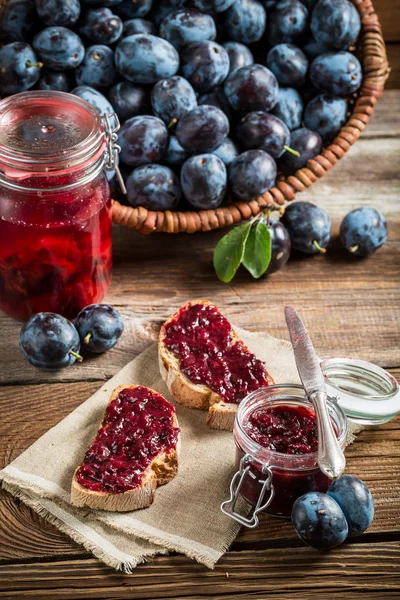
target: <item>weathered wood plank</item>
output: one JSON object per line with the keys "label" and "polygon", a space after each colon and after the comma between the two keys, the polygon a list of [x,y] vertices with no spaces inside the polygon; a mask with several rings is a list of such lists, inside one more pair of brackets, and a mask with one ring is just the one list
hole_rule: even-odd
{"label": "weathered wood plank", "polygon": [[[385,86],[385,89],[390,90],[398,90],[400,87],[400,44],[398,41],[395,43],[388,43],[386,47],[388,59],[391,70],[390,74]],[[395,5],[398,7],[398,3]]]}
{"label": "weathered wood plank", "polygon": [[92,559],[22,565],[0,565],[0,575],[3,590],[0,597],[39,597],[43,599],[117,598],[144,599],[168,598],[192,600],[207,597],[218,599],[279,597],[288,599],[297,595],[302,598],[338,597],[339,593],[353,597],[353,592],[367,598],[392,597],[399,590],[400,580],[398,570],[400,562],[400,548],[397,542],[362,545],[356,543],[344,545],[328,553],[320,553],[306,547],[253,551],[230,552],[222,558],[213,572],[180,556],[160,557],[155,561],[137,568],[134,577],[115,572]]}

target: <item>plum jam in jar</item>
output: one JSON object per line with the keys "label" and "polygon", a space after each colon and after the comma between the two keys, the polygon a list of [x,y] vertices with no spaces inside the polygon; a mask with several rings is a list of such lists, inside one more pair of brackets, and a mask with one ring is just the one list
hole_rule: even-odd
{"label": "plum jam in jar", "polygon": [[118,151],[115,144],[118,121],[114,113],[103,117],[87,102],[73,95],[54,91],[35,91],[18,94],[0,101],[0,309],[14,318],[26,320],[32,314],[43,311],[57,312],[71,319],[85,306],[102,300],[111,281],[111,197],[105,170],[113,167]]}
{"label": "plum jam in jar", "polygon": [[[234,439],[236,447],[236,465],[238,469],[231,482],[231,498],[220,506],[224,513],[248,527],[255,527],[258,523],[258,514],[262,512],[283,517],[290,517],[293,504],[298,497],[310,491],[326,492],[332,482],[319,468],[317,462],[318,437],[315,412],[302,387],[298,385],[274,385],[251,392],[239,405],[235,420],[234,431]],[[344,451],[347,435],[347,423],[346,416],[335,401],[328,399],[328,409],[340,446]],[[235,505],[240,494],[253,507],[251,515],[247,517],[235,511]]]}

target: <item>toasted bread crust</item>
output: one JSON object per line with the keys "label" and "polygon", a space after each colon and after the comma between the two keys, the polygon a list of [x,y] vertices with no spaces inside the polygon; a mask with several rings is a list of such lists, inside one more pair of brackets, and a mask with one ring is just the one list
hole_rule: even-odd
{"label": "toasted bread crust", "polygon": [[[79,465],[75,471],[72,479],[71,494],[71,503],[80,507],[85,506],[97,510],[103,510],[119,512],[131,511],[147,507],[153,503],[156,487],[166,484],[177,474],[178,465],[179,437],[177,447],[169,453],[164,452],[156,456],[152,462],[144,472],[141,486],[122,493],[113,494],[104,492],[91,491],[78,483],[76,475],[81,465]],[[121,385],[114,389],[110,397],[109,403],[116,399],[122,390],[127,388],[144,387],[131,384],[127,385]],[[175,414],[174,417],[174,427],[178,427],[178,422]],[[149,390],[159,394],[159,393],[149,388]]]}
{"label": "toasted bread crust", "polygon": [[[202,299],[188,302],[179,308],[161,327],[158,344],[159,365],[161,375],[175,401],[187,407],[208,410],[207,423],[211,428],[225,430],[232,430],[238,405],[224,402],[223,398],[206,385],[193,383],[180,369],[179,357],[174,354],[164,343],[164,339],[166,334],[166,325],[172,321],[180,310],[199,304],[206,306],[214,306],[210,301]],[[232,342],[241,341],[232,327]],[[270,384],[274,383],[273,379],[266,370],[266,376]],[[244,348],[249,349],[243,344]]]}

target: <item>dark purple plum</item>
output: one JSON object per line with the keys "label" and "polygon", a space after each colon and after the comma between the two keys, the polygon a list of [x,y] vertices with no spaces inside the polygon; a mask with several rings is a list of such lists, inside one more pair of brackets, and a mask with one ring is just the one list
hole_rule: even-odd
{"label": "dark purple plum", "polygon": [[39,63],[35,53],[30,45],[24,42],[12,42],[0,48],[0,94],[1,96],[14,94],[28,90],[36,84],[40,77],[42,64]]}
{"label": "dark purple plum", "polygon": [[168,132],[165,125],[162,120],[150,115],[140,115],[127,120],[122,126],[118,135],[118,142],[121,147],[120,158],[126,164],[134,167],[157,162],[163,159],[168,147]]}
{"label": "dark purple plum", "polygon": [[82,20],[79,29],[80,35],[93,43],[108,45],[114,43],[121,37],[123,29],[123,24],[119,16],[115,15],[109,8],[102,7],[88,10]]}
{"label": "dark purple plum", "polygon": [[290,131],[283,121],[273,115],[260,111],[257,111],[249,113],[242,118],[238,124],[235,131],[236,137],[242,148],[249,149],[262,149],[274,158],[280,157],[286,150],[285,146],[288,147],[290,143]]}
{"label": "dark purple plum", "polygon": [[128,36],[140,33],[145,33],[155,35],[157,34],[157,29],[154,23],[151,22],[151,21],[140,18],[135,18],[127,20],[123,23],[123,27],[122,38],[128,37]]}
{"label": "dark purple plum", "polygon": [[77,22],[81,11],[81,6],[79,0],[35,0],[35,7],[40,18],[47,26],[56,26],[71,27]]}
{"label": "dark purple plum", "polygon": [[310,65],[310,78],[313,84],[322,91],[339,96],[347,96],[353,94],[360,88],[362,81],[362,70],[359,60],[352,54],[344,50],[339,52],[327,52],[315,58]]}
{"label": "dark purple plum", "polygon": [[260,110],[269,111],[274,107],[278,99],[279,87],[275,76],[270,70],[260,64],[255,64],[237,69],[229,76],[225,82],[224,87],[225,94],[229,102],[235,110],[240,111],[247,112]]}
{"label": "dark purple plum", "polygon": [[108,98],[120,120],[124,121],[135,116],[144,111],[147,105],[147,94],[143,87],[134,84],[125,80],[111,87],[108,94]]}
{"label": "dark purple plum", "polygon": [[230,62],[229,74],[233,73],[237,69],[253,64],[254,64],[254,59],[253,55],[247,46],[238,42],[234,42],[230,41],[232,42],[227,42],[221,45],[224,47],[228,54]]}
{"label": "dark purple plum", "polygon": [[151,13],[149,17],[156,26],[159,27],[164,19],[171,13],[176,11],[178,7],[171,2],[171,0],[157,0],[152,9]]}
{"label": "dark purple plum", "polygon": [[273,158],[268,154],[262,150],[248,150],[237,157],[230,165],[228,177],[230,189],[239,200],[249,201],[255,199],[266,192],[275,184],[277,172],[276,164]]}
{"label": "dark purple plum", "polygon": [[325,45],[338,50],[343,50],[347,49],[356,42],[360,32],[361,26],[360,18],[356,8],[349,0],[319,0],[313,10],[311,20],[311,30],[313,35],[316,40]]}
{"label": "dark purple plum", "polygon": [[308,20],[309,16],[308,11],[304,4],[298,0],[281,0],[276,6],[274,10],[269,14],[268,27],[268,40],[272,47],[281,43],[289,43],[297,45],[302,45],[306,38],[309,30]]}
{"label": "dark purple plum", "polygon": [[194,109],[197,105],[197,100],[196,95],[192,87],[188,81],[182,77],[175,76],[170,78],[161,80],[155,84],[151,93],[151,103],[154,114],[160,118],[168,125],[172,125],[176,123],[188,112]]}
{"label": "dark purple plum", "polygon": [[80,348],[80,341],[78,333],[76,329],[72,323],[62,316],[54,313],[46,312],[34,314],[21,328],[19,344],[23,355],[26,360],[34,366],[43,370],[54,371],[71,365],[77,360],[83,360],[79,354]]}
{"label": "dark purple plum", "polygon": [[25,41],[29,39],[32,29],[36,26],[37,16],[33,0],[8,0],[2,3],[0,23],[0,43],[7,44],[16,41]]}
{"label": "dark purple plum", "polygon": [[53,90],[66,92],[70,92],[72,86],[70,77],[68,72],[45,70],[41,72],[41,75],[38,84],[38,89],[43,90]]}
{"label": "dark purple plum", "polygon": [[340,238],[344,247],[349,251],[356,256],[364,257],[370,255],[383,245],[387,239],[387,223],[383,214],[375,209],[370,207],[360,207],[348,213],[341,223],[340,232]]}
{"label": "dark purple plum", "polygon": [[109,102],[106,97],[97,90],[89,86],[78,86],[71,91],[71,93],[87,101],[98,110],[101,115],[108,114],[114,112],[113,106]]}
{"label": "dark purple plum", "polygon": [[[138,18],[145,17],[149,13],[153,5],[153,1],[154,0],[125,0],[118,3],[115,9],[116,13],[124,20],[135,18],[140,17]],[[157,0],[154,4],[158,4]]]}
{"label": "dark purple plum", "polygon": [[292,44],[281,43],[275,46],[268,52],[266,64],[269,69],[274,73],[278,81],[279,85],[295,88],[302,86],[305,82],[308,68],[308,62],[307,58],[302,50]]}
{"label": "dark purple plum", "polygon": [[314,548],[326,550],[336,547],[345,541],[348,533],[348,525],[344,514],[337,502],[327,495],[319,492],[310,492],[296,499],[292,509],[292,523],[298,535],[305,543]]}
{"label": "dark purple plum", "polygon": [[225,95],[223,87],[222,87],[210,92],[203,94],[198,97],[198,105],[207,105],[214,106],[218,108],[223,111],[230,121],[233,117],[234,112]]}
{"label": "dark purple plum", "polygon": [[134,207],[141,206],[149,210],[175,210],[178,206],[182,193],[178,179],[174,172],[168,167],[156,164],[142,166],[135,169],[129,176],[126,182],[127,194],[127,198],[130,205]]}
{"label": "dark purple plum", "polygon": [[215,42],[211,41],[205,41],[190,45],[182,51],[181,56],[182,67],[182,72],[184,76],[191,84],[196,91],[202,93],[213,90],[224,82],[229,72],[229,58],[228,54],[224,48]]}
{"label": "dark purple plum", "polygon": [[349,529],[348,538],[356,537],[362,534],[372,523],[374,516],[374,503],[370,491],[363,481],[351,475],[344,475],[333,482],[332,486],[328,490],[327,495],[333,498],[338,504],[344,513]]}
{"label": "dark purple plum", "polygon": [[289,233],[284,225],[279,221],[265,217],[261,220],[268,228],[271,238],[271,259],[265,274],[268,275],[273,273],[283,268],[290,258],[291,244]]}
{"label": "dark purple plum", "polygon": [[312,99],[307,105],[304,112],[304,125],[308,128],[313,130],[319,133],[323,141],[332,140],[339,132],[347,120],[347,101],[343,98],[337,97],[326,94],[321,94]]}
{"label": "dark purple plum", "polygon": [[284,122],[290,130],[298,129],[302,125],[303,104],[302,99],[298,91],[292,88],[280,88],[278,94],[278,99],[272,110],[273,114]]}
{"label": "dark purple plum", "polygon": [[200,11],[208,14],[219,13],[226,11],[236,0],[189,0],[192,7]]}
{"label": "dark purple plum", "polygon": [[264,34],[267,20],[265,10],[261,3],[256,0],[236,0],[223,15],[223,20],[225,31],[228,37],[233,40],[245,44],[251,44],[260,40]]}
{"label": "dark purple plum", "polygon": [[170,135],[169,140],[167,151],[164,158],[164,162],[171,166],[181,166],[190,156],[179,143],[175,135]]}
{"label": "dark purple plum", "polygon": [[309,202],[293,202],[287,206],[283,215],[281,221],[288,230],[291,240],[291,245],[293,249],[306,254],[316,254],[324,251],[329,242],[331,230],[331,222],[328,215],[319,207]]}
{"label": "dark purple plum", "polygon": [[119,78],[119,75],[116,69],[114,59],[114,53],[108,46],[102,45],[94,45],[87,48],[85,54],[84,59],[75,72],[76,83],[79,85],[87,85],[97,89],[98,88],[102,89],[114,85]]}
{"label": "dark purple plum", "polygon": [[69,29],[58,26],[54,26],[43,29],[33,39],[32,45],[39,57],[43,62],[45,67],[51,69],[59,71],[76,68],[83,60],[85,53],[84,45],[78,35]]}
{"label": "dark purple plum", "polygon": [[116,49],[115,59],[117,68],[123,77],[134,83],[153,84],[162,79],[174,76],[177,72],[179,68],[179,56],[176,50],[170,43],[163,39],[149,34],[136,34],[125,38],[120,41]]}
{"label": "dark purple plum", "polygon": [[223,202],[227,187],[227,175],[224,163],[215,154],[202,154],[189,158],[183,165],[181,171],[181,185],[184,195],[187,200],[194,208],[206,210],[216,208]]}
{"label": "dark purple plum", "polygon": [[216,39],[217,32],[214,20],[211,15],[192,10],[178,10],[168,15],[162,22],[160,26],[160,36],[167,40],[179,51],[190,44],[205,41],[212,41]]}
{"label": "dark purple plum", "polygon": [[214,106],[204,105],[198,107],[187,113],[179,121],[176,128],[176,136],[179,142],[184,149],[193,154],[211,152],[217,148],[223,143],[229,132],[229,122],[225,114],[219,109]]}
{"label": "dark purple plum", "polygon": [[239,152],[237,147],[233,141],[229,138],[226,138],[224,142],[219,147],[215,149],[212,153],[219,157],[225,165],[227,167],[239,156]]}
{"label": "dark purple plum", "polygon": [[122,334],[124,329],[124,323],[121,315],[114,307],[104,304],[91,304],[82,309],[77,316],[75,320],[75,328],[77,329],[81,342],[82,348],[96,354],[102,353],[107,351],[115,346]]}
{"label": "dark purple plum", "polygon": [[285,152],[279,159],[279,166],[281,171],[286,175],[290,175],[307,165],[308,160],[315,158],[322,150],[322,140],[320,135],[316,132],[306,128],[301,128],[291,132],[290,147],[301,155],[297,156],[289,152]]}

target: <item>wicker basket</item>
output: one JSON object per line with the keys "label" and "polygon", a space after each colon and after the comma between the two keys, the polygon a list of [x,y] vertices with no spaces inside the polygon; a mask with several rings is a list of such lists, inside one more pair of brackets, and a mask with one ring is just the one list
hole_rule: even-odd
{"label": "wicker basket", "polygon": [[323,150],[321,154],[308,161],[307,167],[301,169],[291,176],[279,178],[277,185],[257,199],[247,202],[238,202],[212,210],[176,212],[168,211],[149,211],[142,207],[134,208],[122,205],[116,200],[113,204],[113,221],[118,224],[135,229],[144,234],[149,234],[155,231],[173,233],[193,233],[197,231],[209,231],[213,229],[226,227],[258,214],[264,208],[281,206],[287,201],[293,200],[296,193],[305,190],[326,173],[347,151],[357,140],[369,121],[378,98],[382,95],[385,83],[390,71],[380,24],[371,0],[352,0],[361,15],[361,30],[357,52],[363,67],[364,76],[361,88],[353,105],[350,118],[333,142]]}

